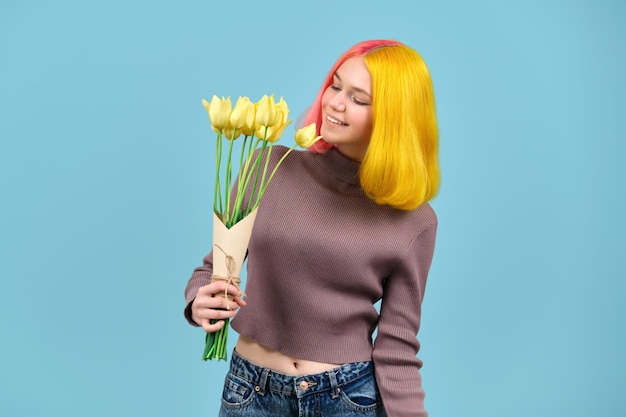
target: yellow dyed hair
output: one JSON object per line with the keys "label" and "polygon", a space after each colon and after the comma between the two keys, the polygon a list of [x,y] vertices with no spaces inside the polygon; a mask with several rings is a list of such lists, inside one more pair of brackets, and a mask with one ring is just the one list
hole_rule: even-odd
{"label": "yellow dyed hair", "polygon": [[363,55],[372,79],[372,106],[373,128],[370,142],[360,170],[360,182],[367,195],[377,203],[405,210],[411,210],[435,197],[439,189],[440,175],[438,160],[438,133],[433,85],[427,66],[416,50],[402,44],[374,48]]}

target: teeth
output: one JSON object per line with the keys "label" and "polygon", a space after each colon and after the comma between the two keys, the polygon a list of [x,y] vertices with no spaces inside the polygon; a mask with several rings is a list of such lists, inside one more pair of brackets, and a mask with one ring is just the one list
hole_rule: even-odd
{"label": "teeth", "polygon": [[329,121],[334,124],[342,125],[346,125],[346,124],[342,122],[327,115],[326,117],[328,121]]}

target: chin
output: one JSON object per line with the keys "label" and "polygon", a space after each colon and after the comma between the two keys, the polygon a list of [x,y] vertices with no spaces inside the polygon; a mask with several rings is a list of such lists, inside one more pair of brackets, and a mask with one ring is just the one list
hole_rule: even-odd
{"label": "chin", "polygon": [[334,144],[341,143],[341,139],[337,137],[337,136],[336,132],[328,132],[328,130],[323,127],[320,130],[320,134],[326,142],[330,144]]}
{"label": "chin", "polygon": [[327,143],[331,143],[333,142],[332,138],[333,136],[332,134],[328,135],[326,131],[323,126],[320,130],[320,135]]}
{"label": "chin", "polygon": [[341,141],[337,141],[332,135],[328,137],[321,134],[323,135],[321,135],[325,142],[332,145],[336,145],[341,143]]}

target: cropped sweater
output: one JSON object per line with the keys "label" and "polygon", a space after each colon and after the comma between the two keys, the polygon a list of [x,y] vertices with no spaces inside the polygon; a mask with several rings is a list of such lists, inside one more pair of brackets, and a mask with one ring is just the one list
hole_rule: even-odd
{"label": "cropped sweater", "polygon": [[[246,286],[247,306],[240,309],[230,324],[238,333],[253,339],[260,344],[297,358],[328,363],[374,362],[376,379],[388,417],[426,417],[420,370],[422,363],[416,356],[420,346],[417,337],[426,282],[433,254],[437,224],[437,217],[428,202],[409,212],[374,203],[365,194],[358,180],[359,163],[345,157],[334,148],[323,155],[306,151],[294,151],[282,163],[261,201],[248,249]],[[187,307],[184,313],[191,324],[196,325],[190,317],[190,306],[199,288],[210,283],[212,271],[212,253],[208,253],[202,265],[195,269],[185,289]],[[271,167],[286,152],[286,148],[275,145],[271,160]],[[374,306],[381,299],[380,314]],[[372,343],[372,336],[376,329],[378,334]]]}

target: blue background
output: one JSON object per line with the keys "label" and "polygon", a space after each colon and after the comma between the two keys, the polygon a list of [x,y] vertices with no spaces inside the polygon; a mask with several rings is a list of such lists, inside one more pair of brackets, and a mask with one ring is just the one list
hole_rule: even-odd
{"label": "blue background", "polygon": [[295,118],[309,106],[325,74],[340,53],[358,41],[373,38],[396,38],[418,49],[431,68],[436,91],[441,138],[442,191],[433,204],[440,218],[438,241],[424,305],[421,338],[426,405],[432,416],[626,416],[625,235],[624,170],[625,51],[626,3],[618,1],[303,1],[55,1],[1,0],[0,15],[0,416],[216,416],[226,363],[202,363],[203,333],[183,321],[183,290],[190,273],[210,248],[214,137],[200,100],[215,95],[258,97],[268,92],[285,97]]}

